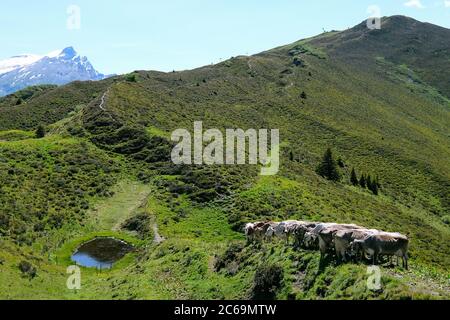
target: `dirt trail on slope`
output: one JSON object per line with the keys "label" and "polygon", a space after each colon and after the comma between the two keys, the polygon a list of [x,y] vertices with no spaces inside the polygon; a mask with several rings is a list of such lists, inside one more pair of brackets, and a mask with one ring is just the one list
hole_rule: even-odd
{"label": "dirt trail on slope", "polygon": [[154,235],[154,243],[159,244],[166,240],[165,239],[165,238],[160,235],[158,231],[158,226],[156,222],[157,221],[153,221],[152,227]]}
{"label": "dirt trail on slope", "polygon": [[106,111],[106,108],[105,110],[104,105],[106,101],[106,97],[109,92],[110,88],[108,88],[106,92],[102,95],[101,100],[101,104],[100,102],[99,108],[104,111]]}

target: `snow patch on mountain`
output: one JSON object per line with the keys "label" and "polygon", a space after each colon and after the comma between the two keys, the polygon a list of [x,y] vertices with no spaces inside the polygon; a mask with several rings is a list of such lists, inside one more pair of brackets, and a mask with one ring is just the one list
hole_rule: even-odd
{"label": "snow patch on mountain", "polygon": [[0,61],[0,75],[23,67],[31,64],[34,63],[42,58],[42,56],[27,54],[25,55],[21,55],[12,57],[8,59]]}

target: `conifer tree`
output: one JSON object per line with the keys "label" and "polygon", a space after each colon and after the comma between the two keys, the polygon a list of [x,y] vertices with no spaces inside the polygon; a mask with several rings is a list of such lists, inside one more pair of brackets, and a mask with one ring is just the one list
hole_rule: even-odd
{"label": "conifer tree", "polygon": [[366,184],[368,189],[371,190],[372,190],[372,179],[370,175],[367,175],[366,178]]}
{"label": "conifer tree", "polygon": [[327,179],[333,181],[339,181],[341,177],[339,172],[337,164],[333,156],[331,149],[329,148],[325,153],[323,157],[323,159],[321,163],[316,170],[318,174]]}
{"label": "conifer tree", "polygon": [[350,180],[353,186],[358,186],[359,184],[359,183],[356,173],[355,169],[353,167],[351,174],[351,178]]}
{"label": "conifer tree", "polygon": [[369,177],[367,182],[368,188],[374,195],[378,195],[379,191],[379,186],[378,177],[374,179],[371,179],[369,175]]}
{"label": "conifer tree", "polygon": [[362,188],[366,188],[367,184],[366,183],[366,179],[364,175],[365,174],[362,174],[360,179],[359,182],[359,183]]}
{"label": "conifer tree", "polygon": [[294,161],[294,155],[292,149],[289,154],[289,157],[290,161]]}
{"label": "conifer tree", "polygon": [[374,195],[378,195],[379,194],[379,190],[378,185],[375,181],[374,183],[373,181],[371,191],[372,191]]}

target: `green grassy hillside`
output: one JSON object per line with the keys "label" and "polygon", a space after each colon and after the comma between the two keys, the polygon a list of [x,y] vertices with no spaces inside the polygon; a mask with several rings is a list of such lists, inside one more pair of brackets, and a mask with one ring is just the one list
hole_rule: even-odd
{"label": "green grassy hillside", "polygon": [[397,65],[406,65],[419,74],[420,78],[433,86],[445,96],[450,97],[450,87],[448,83],[449,72],[447,68],[441,68],[448,63],[449,48],[448,43],[448,29],[427,23],[423,23],[404,16],[394,16],[382,18],[382,25],[380,30],[369,30],[364,22],[353,28],[328,37],[319,37],[312,39],[311,43],[332,53],[334,57],[342,59],[351,64],[359,64],[362,68],[365,63],[373,62],[373,58],[377,56],[383,57]]}
{"label": "green grassy hillside", "polygon": [[[131,299],[236,299],[265,297],[284,299],[416,299],[449,297],[450,237],[450,108],[448,75],[436,72],[437,64],[425,63],[432,53],[441,52],[434,62],[448,66],[443,49],[450,47],[450,31],[402,17],[385,18],[383,30],[366,31],[361,25],[347,31],[328,33],[248,57],[238,56],[219,64],[188,71],[168,73],[137,71],[130,75],[98,82],[82,82],[56,88],[46,88],[16,104],[11,96],[0,100],[0,298]],[[340,264],[330,260],[320,263],[318,252],[297,250],[282,244],[247,245],[241,229],[245,222],[263,220],[303,219],[356,224],[409,234],[410,240],[411,270],[386,265],[382,267],[383,290],[374,292],[367,289],[366,265]],[[280,129],[282,150],[280,173],[273,177],[260,177],[256,166],[174,166],[170,160],[172,131],[181,127],[193,131],[193,121],[203,121],[204,128]],[[114,236],[134,243],[137,249],[109,271],[83,270],[83,288],[78,292],[67,291],[65,268],[71,264],[70,255],[81,242],[100,235]],[[315,170],[328,146],[340,159],[341,182],[330,182],[317,175]],[[350,183],[351,168],[379,179],[381,187],[379,196]],[[269,297],[259,285],[267,273],[276,277]],[[48,134],[44,139],[36,139],[33,132],[39,123],[46,126]],[[19,266],[25,260],[36,268],[36,275],[20,271]]]}
{"label": "green grassy hillside", "polygon": [[34,129],[40,124],[51,124],[67,117],[72,112],[78,110],[100,95],[114,80],[111,78],[101,82],[74,82],[61,87],[47,86],[34,87],[22,90],[14,94],[4,97],[0,99],[0,130],[17,129]]}

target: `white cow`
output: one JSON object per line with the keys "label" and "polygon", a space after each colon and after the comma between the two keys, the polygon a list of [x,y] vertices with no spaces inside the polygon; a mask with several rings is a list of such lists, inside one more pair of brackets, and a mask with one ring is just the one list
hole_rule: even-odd
{"label": "white cow", "polygon": [[245,235],[248,241],[249,242],[255,241],[254,240],[254,235],[255,227],[255,223],[247,223],[244,228]]}
{"label": "white cow", "polygon": [[266,234],[266,239],[271,239],[275,236],[287,242],[289,241],[289,235],[290,230],[293,230],[294,226],[298,224],[300,222],[295,220],[294,220],[290,220],[288,221],[284,221],[280,223],[276,223],[270,226],[267,231]]}

